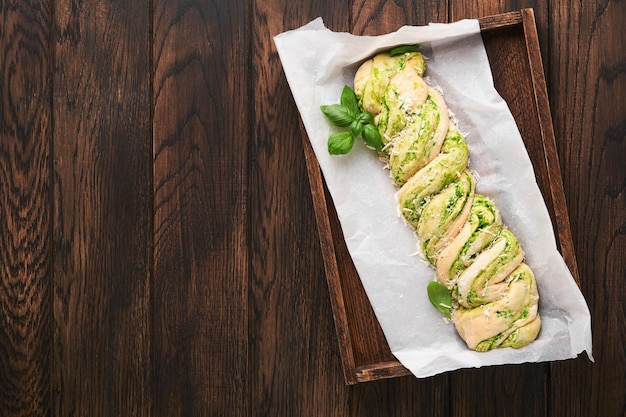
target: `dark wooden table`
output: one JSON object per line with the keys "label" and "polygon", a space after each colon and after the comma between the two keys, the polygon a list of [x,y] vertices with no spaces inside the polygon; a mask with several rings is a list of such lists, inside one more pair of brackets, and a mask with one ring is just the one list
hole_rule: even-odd
{"label": "dark wooden table", "polygon": [[[149,0],[135,2],[0,0],[0,416],[15,416],[617,416],[626,416],[626,30],[626,1],[384,1],[218,0],[205,2]],[[422,380],[409,376],[346,386],[343,378],[302,148],[299,118],[271,37],[322,16],[329,29],[377,35],[405,25],[452,21],[534,7],[570,221],[583,291],[592,312],[595,364],[583,355],[576,360],[457,371]]]}

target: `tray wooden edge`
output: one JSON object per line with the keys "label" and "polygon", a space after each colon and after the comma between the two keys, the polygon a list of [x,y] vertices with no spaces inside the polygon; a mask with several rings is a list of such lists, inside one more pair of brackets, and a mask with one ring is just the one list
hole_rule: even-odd
{"label": "tray wooden edge", "polygon": [[534,14],[533,9],[521,9],[522,22],[530,69],[535,103],[537,109],[544,152],[549,179],[551,195],[555,214],[553,221],[556,225],[556,231],[558,236],[557,243],[562,256],[579,288],[581,285],[571,231],[559,161],[547,90]]}
{"label": "tray wooden edge", "polygon": [[[322,173],[317,159],[301,122],[301,135],[321,248],[340,354],[344,379],[347,385],[389,378],[412,375],[398,360],[360,366],[356,367],[342,290],[330,222],[328,216],[328,206],[333,201],[327,201],[325,194]],[[521,25],[525,38],[535,101],[537,108],[544,146],[544,153],[551,180],[551,192],[555,207],[556,222],[559,248],[576,282],[580,288],[580,283],[571,233],[568,213],[566,208],[564,191],[556,147],[556,141],[553,128],[534,15],[534,11],[528,8],[517,11],[479,18],[481,33]]]}
{"label": "tray wooden edge", "polygon": [[306,134],[302,121],[300,121],[301,135],[315,215],[326,278],[331,304],[345,382],[349,385],[359,382],[356,373],[356,369],[347,317],[339,274],[335,249],[328,212],[328,208],[324,188],[324,184],[321,170],[313,149]]}

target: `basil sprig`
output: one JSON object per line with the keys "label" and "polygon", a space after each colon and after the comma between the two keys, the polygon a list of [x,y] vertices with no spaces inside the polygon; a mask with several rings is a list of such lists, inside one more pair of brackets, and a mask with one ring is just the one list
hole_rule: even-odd
{"label": "basil sprig", "polygon": [[430,281],[427,287],[428,296],[430,301],[436,309],[449,318],[451,318],[452,300],[450,292],[446,286],[437,281]]}
{"label": "basil sprig", "polygon": [[350,130],[333,133],[328,140],[328,150],[330,154],[335,155],[348,153],[352,148],[357,137],[361,136],[366,144],[377,150],[382,149],[382,142],[380,134],[374,122],[374,118],[370,113],[360,111],[357,98],[355,92],[348,86],[344,86],[341,95],[340,104],[324,105],[320,106],[321,110],[334,125],[338,127],[349,127]]}

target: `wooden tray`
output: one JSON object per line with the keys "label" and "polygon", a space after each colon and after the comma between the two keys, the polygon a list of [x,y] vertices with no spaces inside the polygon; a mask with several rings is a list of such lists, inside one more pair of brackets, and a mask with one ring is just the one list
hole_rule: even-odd
{"label": "wooden tray", "polygon": [[[508,104],[517,124],[533,164],[538,183],[549,211],[560,251],[578,284],[579,280],[562,183],[534,16],[532,9],[523,10],[479,19],[483,39],[492,70],[496,89]],[[303,141],[316,218],[345,380],[349,384],[411,374],[392,354],[367,297],[346,246],[335,209],[325,184],[315,155],[307,138],[303,134]]]}

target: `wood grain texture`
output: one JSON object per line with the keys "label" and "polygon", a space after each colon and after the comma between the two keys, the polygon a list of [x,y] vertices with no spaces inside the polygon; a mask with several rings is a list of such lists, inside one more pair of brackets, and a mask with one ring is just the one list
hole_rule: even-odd
{"label": "wood grain texture", "polygon": [[363,0],[352,0],[352,13],[351,32],[357,35],[379,35],[398,30],[402,25],[425,25],[431,22],[448,22],[448,2],[432,0],[420,2],[416,2],[409,0],[399,0],[393,1],[377,0],[373,1]]}
{"label": "wood grain texture", "polygon": [[546,372],[547,364],[524,364],[522,365],[507,365],[481,369],[463,370],[454,373],[451,377],[451,416],[514,416],[518,417],[533,416],[551,416],[547,411],[546,392],[550,378]]}
{"label": "wood grain texture", "polygon": [[439,375],[434,377],[422,379],[417,379],[411,376],[380,380],[359,384],[352,388],[351,393],[350,411],[346,415],[355,416],[400,416],[404,417],[415,416],[451,416],[448,386],[448,377],[444,375]]}
{"label": "wood grain texture", "polygon": [[[626,415],[626,149],[626,33],[626,3],[622,1],[525,0],[331,1],[160,0],[135,2],[0,0],[0,415],[5,416],[400,416],[528,416],[620,417]],[[321,15],[330,29],[370,35],[392,31],[405,24],[452,21],[525,8],[534,9],[581,287],[592,311],[595,364],[583,357],[562,362],[462,370],[420,380],[408,376],[345,386],[336,336],[301,140],[304,133],[272,40],[273,35],[298,27]],[[391,371],[357,366],[377,356],[394,360],[384,348],[358,341],[355,361],[359,373],[369,379]],[[353,321],[366,328],[374,315],[349,311]],[[532,135],[537,131],[532,117],[524,128]],[[364,295],[353,285],[355,300]]]}
{"label": "wood grain texture", "polygon": [[49,39],[50,2],[25,2],[18,4],[1,1],[0,6],[0,416],[47,416],[51,409],[51,379],[52,359],[49,348],[52,339],[51,318],[51,292],[50,279],[52,267],[51,130],[52,119]]}
{"label": "wood grain texture", "polygon": [[248,145],[246,32],[247,10],[245,2],[216,1],[210,2],[154,1],[153,57],[154,85],[153,153],[154,163],[154,384],[155,416],[246,416],[247,396],[247,281],[248,273],[247,236],[247,149]]}
{"label": "wood grain texture", "polygon": [[348,11],[346,2],[315,1],[296,4],[287,0],[253,1],[252,18],[255,23],[251,33],[252,93],[250,106],[251,126],[249,193],[250,232],[249,357],[250,416],[348,416],[348,393],[345,389],[313,210],[301,139],[304,133],[300,128],[299,117],[272,38],[285,30],[295,29],[319,16],[323,18],[326,25],[334,30],[348,30]]}
{"label": "wood grain texture", "polygon": [[147,1],[127,4],[96,1],[60,1],[55,3],[54,28],[54,142],[54,346],[48,347],[54,351],[54,416],[99,416],[126,415],[147,416],[152,414],[152,395],[150,294],[151,210],[152,206],[150,128],[149,6]]}
{"label": "wood grain texture", "polygon": [[620,1],[590,2],[561,1],[554,4],[551,17],[551,37],[553,41],[550,60],[553,75],[551,92],[554,124],[563,174],[564,188],[571,217],[572,231],[581,275],[582,289],[591,309],[595,365],[583,359],[572,363],[556,363],[551,366],[551,416],[626,416],[626,311],[623,301],[626,297],[626,177],[626,116],[623,110],[626,105],[626,34],[623,29],[626,5]]}

